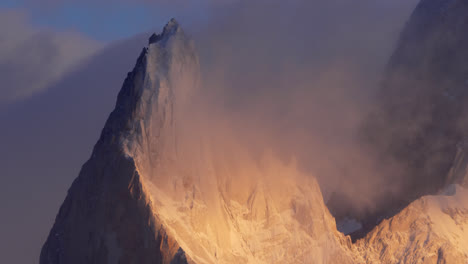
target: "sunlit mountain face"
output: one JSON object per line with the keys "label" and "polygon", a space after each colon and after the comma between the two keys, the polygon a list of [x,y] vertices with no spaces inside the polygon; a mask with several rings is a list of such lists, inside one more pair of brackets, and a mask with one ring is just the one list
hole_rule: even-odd
{"label": "sunlit mountain face", "polygon": [[[333,145],[333,151],[311,152],[319,162],[307,167],[301,154],[292,153],[307,135],[288,131],[298,127],[291,124],[279,133],[270,131],[279,128],[273,123],[288,124],[280,119],[287,111],[278,111],[274,116],[250,110],[267,107],[263,100],[253,99],[255,107],[233,113],[215,93],[218,82],[207,80],[207,72],[200,60],[198,45],[175,19],[170,20],[160,34],[153,34],[124,81],[116,102],[89,159],[70,188],[40,255],[40,264],[107,263],[401,263],[468,263],[468,197],[466,169],[467,161],[464,140],[464,122],[463,91],[468,74],[463,73],[464,44],[463,26],[467,19],[460,10],[468,7],[463,1],[445,1],[423,0],[416,8],[404,30],[377,90],[375,102],[353,127],[355,142],[341,141]],[[349,177],[338,188],[328,189],[323,176],[339,170]],[[300,94],[292,97],[297,104],[302,103]],[[208,74],[218,74],[212,64]],[[318,141],[311,146],[324,147]],[[312,101],[319,104],[321,98]],[[324,164],[328,157],[332,162]]]}
{"label": "sunlit mountain face", "polygon": [[[452,183],[463,184],[465,176],[465,165],[458,165],[465,151],[466,131],[467,125],[465,116],[467,112],[466,106],[467,70],[464,61],[468,56],[464,47],[468,40],[463,33],[468,20],[462,13],[467,9],[466,3],[462,1],[437,1],[423,0],[416,7],[401,34],[395,50],[389,60],[381,85],[378,90],[374,109],[363,125],[363,143],[376,156],[383,175],[392,180],[387,185],[399,186],[392,193],[388,193],[389,198],[381,203],[381,209],[371,213],[370,219],[378,223],[379,219],[390,217],[416,199],[424,195],[436,194],[447,185]],[[369,228],[373,227],[373,223],[368,223]],[[357,235],[363,236],[365,232]]]}
{"label": "sunlit mountain face", "polygon": [[[285,261],[290,263],[318,261],[323,262],[350,262],[352,253],[348,248],[349,240],[336,230],[334,219],[325,207],[319,187],[315,179],[301,174],[293,161],[285,163],[267,151],[259,157],[254,157],[226,124],[214,113],[206,112],[193,102],[198,100],[196,93],[201,93],[198,58],[194,45],[175,20],[171,20],[160,35],[155,35],[150,38],[148,47],[143,50],[134,69],[128,76],[119,95],[115,109],[109,118],[91,157],[74,183],[62,208],[50,236],[43,249],[41,259],[44,263],[53,262],[79,263],[102,258],[109,258],[109,243],[116,247],[113,260],[171,262],[182,263],[186,261],[198,263],[235,262],[267,263]],[[80,248],[80,253],[67,254],[71,248]],[[121,247],[121,241],[129,246]]]}

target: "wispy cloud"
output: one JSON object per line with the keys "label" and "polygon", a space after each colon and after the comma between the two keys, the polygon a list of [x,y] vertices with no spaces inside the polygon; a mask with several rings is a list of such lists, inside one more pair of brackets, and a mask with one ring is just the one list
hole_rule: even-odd
{"label": "wispy cloud", "polygon": [[1,84],[0,103],[6,103],[27,97],[45,90],[50,85],[60,79],[63,74],[71,70],[84,59],[96,51],[100,46],[100,44],[78,33],[70,31],[55,32],[44,28],[37,27],[31,24],[27,15],[19,10],[10,9],[6,10],[0,10],[0,74]]}

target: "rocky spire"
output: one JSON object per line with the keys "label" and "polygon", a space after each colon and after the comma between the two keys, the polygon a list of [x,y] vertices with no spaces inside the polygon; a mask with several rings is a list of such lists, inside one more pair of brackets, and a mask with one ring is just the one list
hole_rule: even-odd
{"label": "rocky spire", "polygon": [[157,162],[162,157],[171,157],[174,146],[174,119],[177,112],[175,104],[176,96],[185,92],[179,80],[185,78],[192,78],[192,73],[197,71],[198,61],[193,44],[184,34],[175,20],[171,20],[164,29],[162,34],[151,38],[149,46],[143,49],[133,70],[128,75],[119,94],[115,108],[108,119],[91,157],[83,166],[78,177],[71,186],[56,218],[55,223],[42,249],[40,260],[40,264],[117,263],[188,263],[185,254],[178,244],[167,232],[157,215],[140,172],[152,167],[151,162]]}
{"label": "rocky spire", "polygon": [[169,38],[170,36],[181,32],[182,30],[179,24],[175,19],[176,18],[172,18],[166,25],[163,29],[162,33],[160,34],[154,33],[150,36],[149,40],[149,44],[152,44],[162,40],[166,38]]}
{"label": "rocky spire", "polygon": [[[117,103],[106,124],[90,159],[84,166],[69,191],[41,253],[41,264],[116,263],[186,263],[192,260],[196,263],[309,263],[313,260],[341,263],[352,263],[348,240],[337,231],[332,217],[325,207],[317,181],[301,176],[296,167],[267,156],[260,164],[236,143],[228,145],[221,134],[222,143],[230,147],[208,146],[193,136],[192,128],[183,121],[191,121],[192,112],[187,109],[191,97],[198,87],[199,71],[198,59],[194,46],[175,20],[171,20],[160,35],[153,35],[140,55],[133,71],[129,73],[118,96]],[[180,143],[186,137],[190,138],[189,144]],[[229,158],[230,151],[237,153]]]}

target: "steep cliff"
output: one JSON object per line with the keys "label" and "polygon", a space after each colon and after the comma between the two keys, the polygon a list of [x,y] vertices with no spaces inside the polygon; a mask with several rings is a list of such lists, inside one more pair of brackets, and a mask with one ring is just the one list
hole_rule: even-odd
{"label": "steep cliff", "polygon": [[377,162],[382,174],[377,177],[387,178],[385,189],[389,189],[387,196],[391,197],[379,205],[380,211],[375,213],[368,222],[373,223],[382,216],[388,217],[394,214],[416,199],[424,195],[434,194],[446,185],[458,182],[449,172],[454,164],[459,146],[466,140],[468,128],[467,113],[468,67],[466,63],[468,59],[468,39],[466,32],[468,25],[468,2],[461,0],[422,0],[417,6],[405,26],[386,70],[382,83],[377,92],[374,111],[366,123],[363,135],[363,140]]}
{"label": "steep cliff", "polygon": [[236,138],[217,123],[199,119],[198,106],[193,104],[195,95],[200,92],[199,62],[194,46],[175,20],[171,20],[160,35],[151,36],[148,47],[143,50],[134,69],[128,76],[119,94],[115,109],[111,114],[90,159],[84,166],[69,191],[41,253],[40,264],[79,263],[324,263],[352,263],[351,241],[336,230],[335,221],[324,204],[319,187],[314,178],[302,175],[296,168],[293,162],[286,164],[267,152],[261,160],[253,158]]}
{"label": "steep cliff", "polygon": [[[403,186],[402,192],[388,198],[388,208],[382,208],[381,212],[397,214],[382,222],[363,238],[352,244],[351,239],[337,231],[335,222],[324,203],[321,191],[314,177],[298,170],[294,161],[285,162],[269,152],[255,157],[231,129],[215,117],[214,110],[201,105],[199,98],[203,92],[198,57],[194,45],[175,20],[171,20],[160,35],[153,34],[137,61],[135,68],[128,75],[118,96],[117,103],[106,124],[89,160],[85,164],[69,191],[41,253],[40,264],[83,263],[379,263],[468,263],[468,190],[450,183],[467,184],[467,159],[464,138],[464,87],[466,83],[463,63],[465,38],[461,32],[466,19],[463,12],[468,5],[461,1],[423,0],[416,9],[403,33],[397,49],[391,60],[378,103],[380,107],[368,125],[369,141],[383,161],[397,162],[401,174],[394,179]],[[427,193],[434,193],[446,184],[445,191],[434,196],[418,197]]]}

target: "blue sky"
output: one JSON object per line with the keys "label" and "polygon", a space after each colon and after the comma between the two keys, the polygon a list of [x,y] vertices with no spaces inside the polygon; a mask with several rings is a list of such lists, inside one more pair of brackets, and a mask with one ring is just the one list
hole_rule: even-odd
{"label": "blue sky", "polygon": [[[138,33],[158,29],[173,16],[177,15],[174,8],[170,11],[166,8],[162,8],[153,4],[129,1],[95,1],[93,4],[88,1],[78,2],[68,2],[52,5],[50,4],[41,6],[37,4],[31,4],[23,0],[0,0],[0,8],[13,8],[22,10],[28,13],[33,24],[49,28],[53,30],[65,31],[72,30],[80,32],[96,40],[107,42],[128,37]],[[185,8],[177,10],[178,15],[183,16],[184,11],[190,11],[194,14],[199,15],[204,12],[202,7],[194,9]]]}

